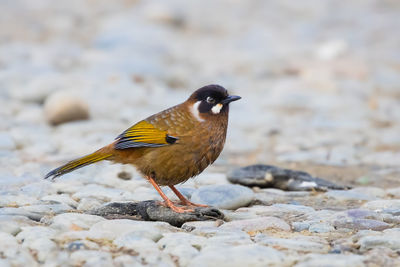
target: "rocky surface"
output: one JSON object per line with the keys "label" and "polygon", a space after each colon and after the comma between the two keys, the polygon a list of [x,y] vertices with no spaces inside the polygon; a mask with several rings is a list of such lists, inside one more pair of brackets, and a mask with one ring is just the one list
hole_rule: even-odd
{"label": "rocky surface", "polygon": [[[64,1],[54,4],[51,0],[1,1],[0,17],[0,266],[294,266],[400,266],[400,102],[400,35],[395,32],[400,16],[400,4],[396,0],[340,1],[329,0],[279,1],[181,1],[80,0]],[[201,175],[177,186],[188,199],[216,206],[224,217],[211,208],[211,221],[205,213],[177,216],[150,204],[161,199],[157,193],[131,166],[103,163],[81,169],[52,182],[41,179],[47,172],[70,159],[89,153],[110,142],[121,132],[139,120],[182,101],[195,89],[209,83],[221,84],[243,99],[232,104],[228,134],[224,151],[216,162]],[[304,172],[337,185],[349,186],[348,191],[324,185],[326,191],[283,191],[293,187],[265,188],[256,184],[246,187],[231,184],[225,175],[237,168],[261,163]],[[147,203],[146,210],[149,221],[131,214],[133,203]],[[117,204],[120,212],[103,209]],[[166,195],[176,200],[172,192],[165,188]],[[298,172],[285,172],[291,175],[303,176]]]}

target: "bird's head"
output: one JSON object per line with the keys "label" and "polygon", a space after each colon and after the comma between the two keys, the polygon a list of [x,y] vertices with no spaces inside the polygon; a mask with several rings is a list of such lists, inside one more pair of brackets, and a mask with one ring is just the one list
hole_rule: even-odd
{"label": "bird's head", "polygon": [[199,121],[203,121],[207,116],[216,116],[227,115],[229,108],[229,104],[234,101],[241,99],[241,96],[229,95],[226,89],[221,86],[217,85],[207,85],[197,90],[191,95],[187,101],[190,109],[192,113]]}

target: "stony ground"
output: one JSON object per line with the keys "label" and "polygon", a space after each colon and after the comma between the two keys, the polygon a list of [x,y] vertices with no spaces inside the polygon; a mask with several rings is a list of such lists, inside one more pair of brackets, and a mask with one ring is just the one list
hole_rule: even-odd
{"label": "stony ground", "polygon": [[[132,266],[275,266],[400,266],[400,35],[396,33],[400,23],[400,5],[396,0],[308,1],[167,1],[93,1],[5,0],[0,3],[0,266]],[[226,221],[189,222],[178,228],[165,223],[128,220],[107,220],[86,212],[109,202],[159,199],[156,193],[131,167],[104,163],[88,167],[52,182],[41,179],[49,170],[66,161],[92,151],[109,142],[127,127],[151,114],[182,101],[195,89],[210,83],[218,83],[244,98],[232,105],[228,138],[225,149],[218,161],[203,174],[179,187],[194,200],[210,201],[225,213]],[[337,183],[353,186],[352,190],[320,192],[287,192],[276,189],[250,188],[229,184],[225,174],[234,167],[261,163],[302,170]],[[90,119],[54,125],[63,121],[63,116]]]}

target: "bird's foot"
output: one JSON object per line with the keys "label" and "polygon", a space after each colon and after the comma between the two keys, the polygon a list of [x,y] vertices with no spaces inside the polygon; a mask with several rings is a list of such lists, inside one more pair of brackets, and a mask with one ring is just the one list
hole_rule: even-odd
{"label": "bird's foot", "polygon": [[185,199],[185,200],[180,202],[180,204],[187,206],[194,207],[210,207],[207,205],[201,204],[197,204]]}
{"label": "bird's foot", "polygon": [[179,207],[175,205],[174,204],[172,201],[165,201],[160,203],[165,206],[170,208],[172,210],[177,213],[194,212],[194,208],[193,210],[190,206]]}

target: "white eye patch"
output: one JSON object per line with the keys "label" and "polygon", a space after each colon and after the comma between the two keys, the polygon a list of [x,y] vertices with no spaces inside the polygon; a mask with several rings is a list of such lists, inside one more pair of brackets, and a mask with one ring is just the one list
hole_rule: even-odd
{"label": "white eye patch", "polygon": [[219,114],[223,106],[224,105],[219,103],[215,105],[214,105],[211,110],[213,114]]}
{"label": "white eye patch", "polygon": [[201,118],[199,110],[199,106],[201,103],[201,101],[196,101],[198,102],[194,103],[190,109],[190,110],[192,114],[199,122],[203,122],[205,120]]}

